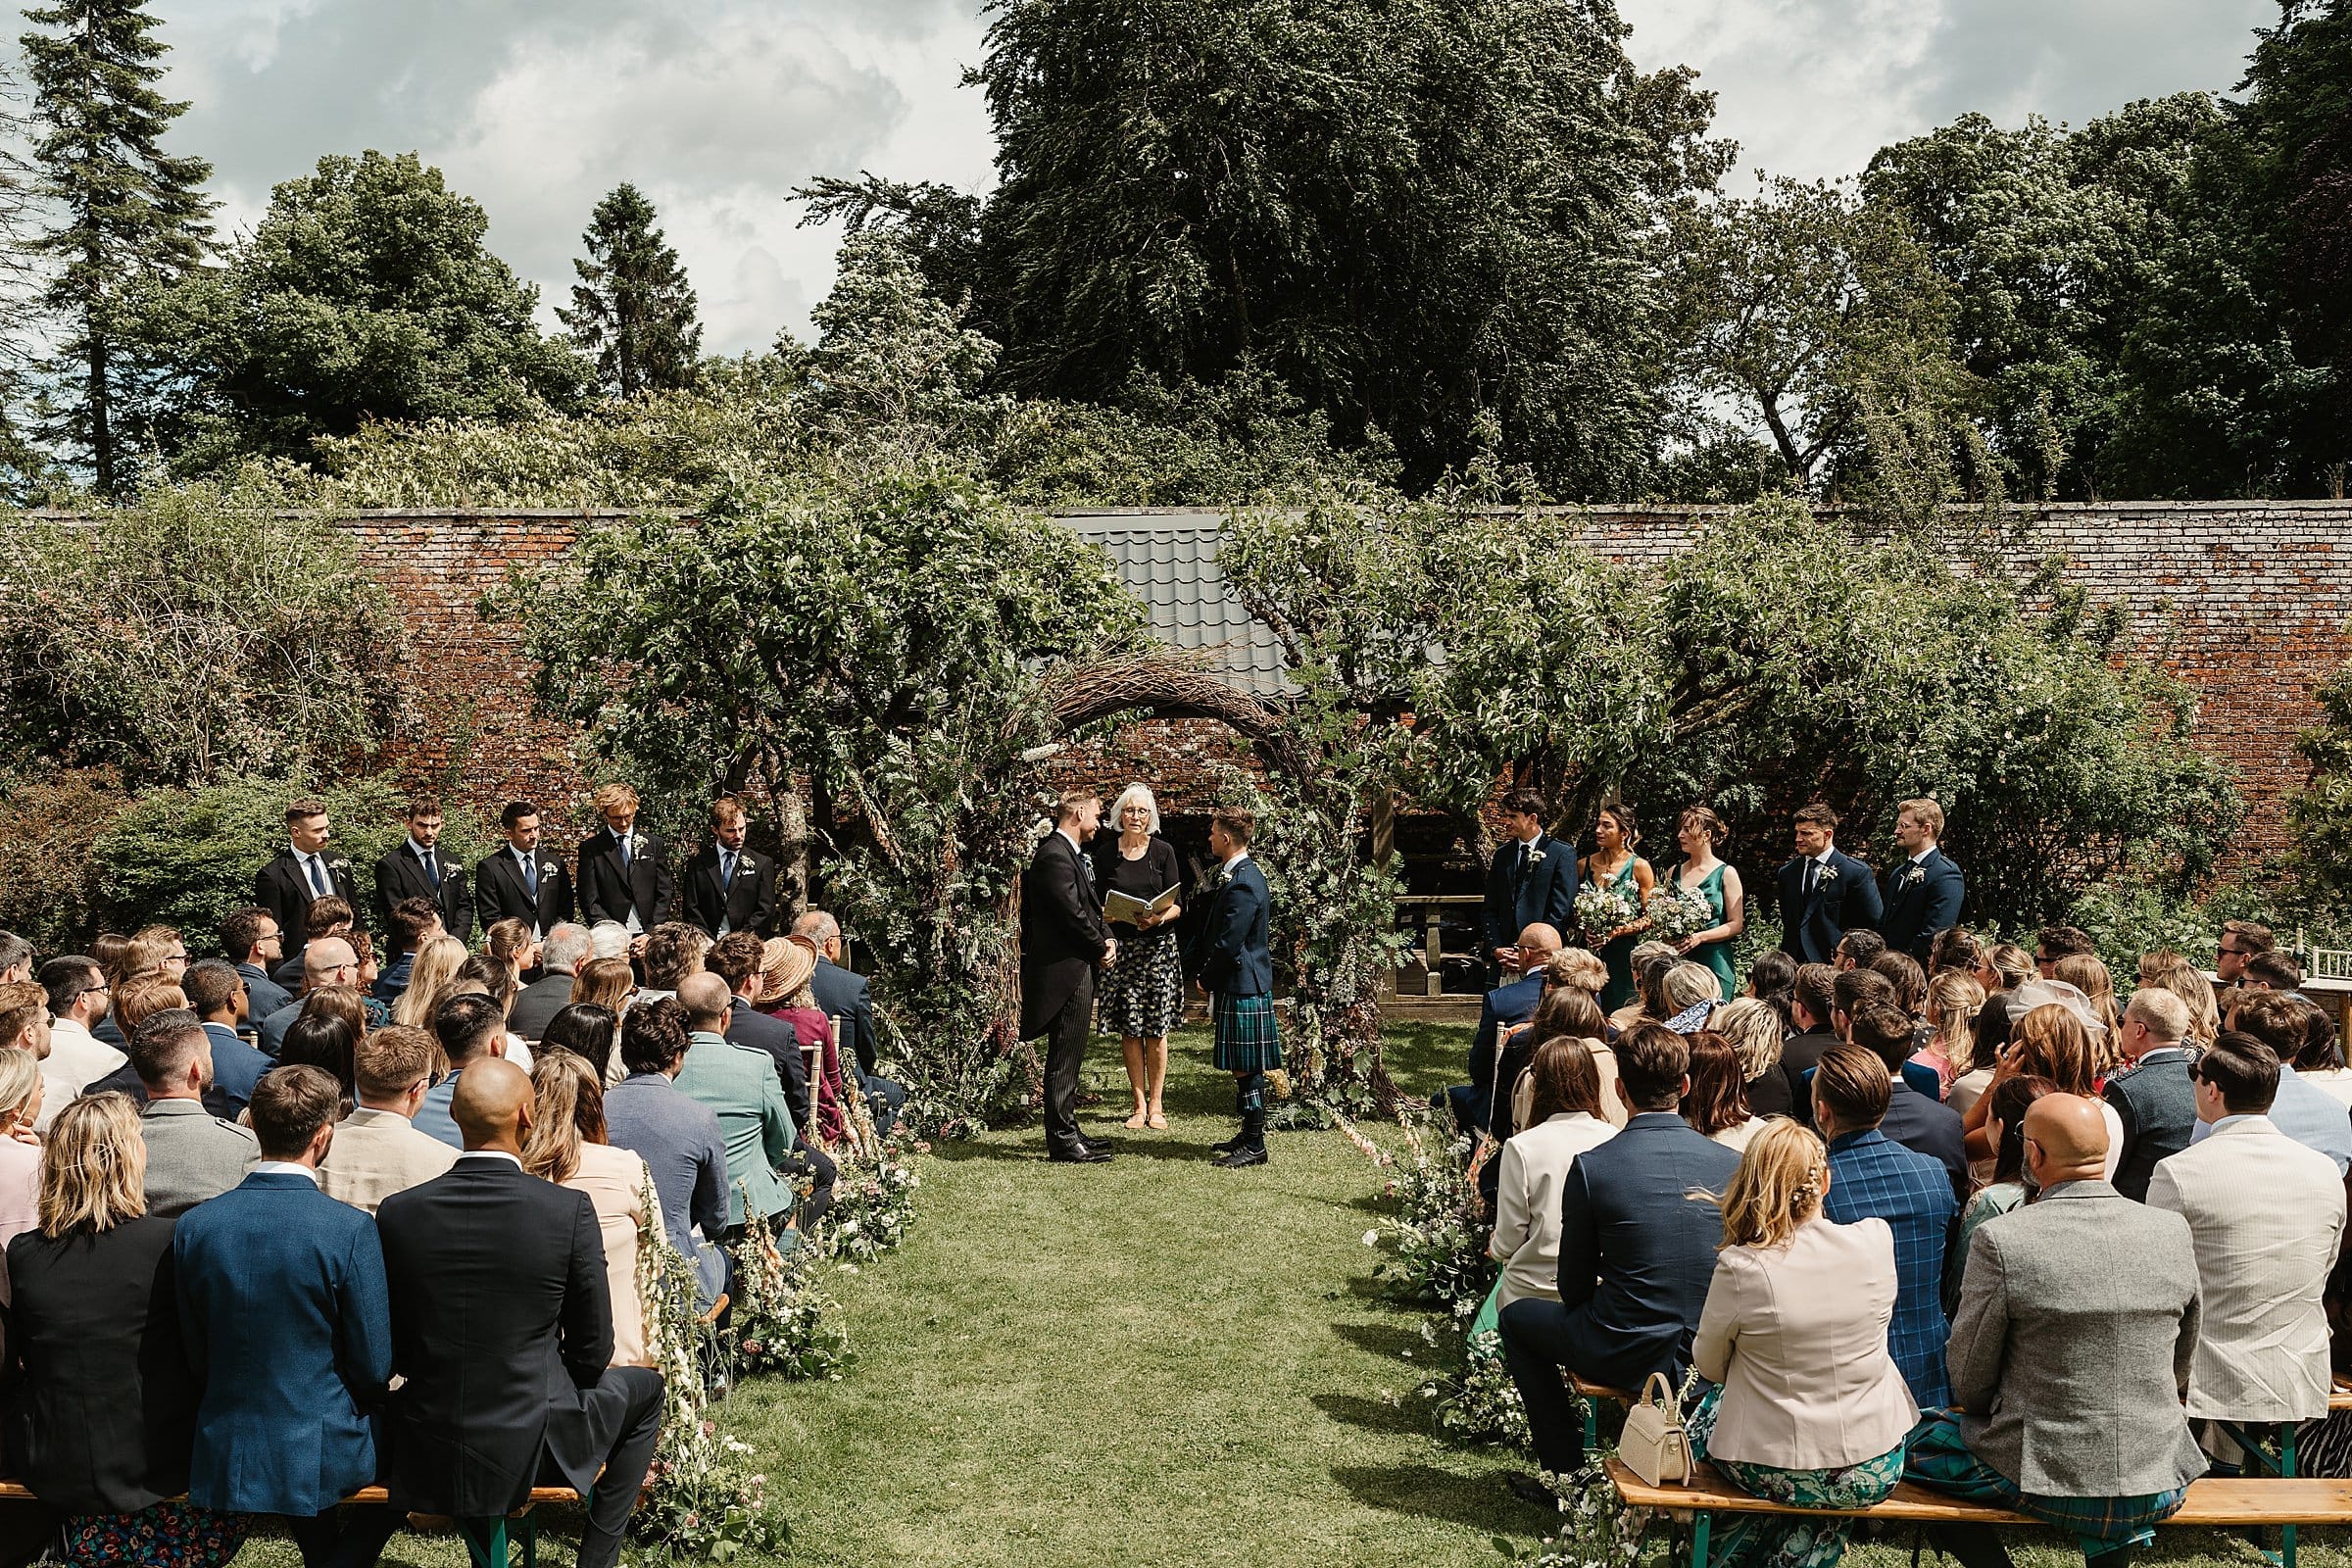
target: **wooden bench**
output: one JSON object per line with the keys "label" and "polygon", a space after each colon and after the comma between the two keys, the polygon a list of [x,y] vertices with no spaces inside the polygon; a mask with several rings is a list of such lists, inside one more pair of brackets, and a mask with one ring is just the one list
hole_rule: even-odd
{"label": "wooden bench", "polygon": [[[558,1487],[533,1487],[522,1509],[499,1521],[486,1542],[477,1542],[469,1535],[462,1534],[475,1568],[510,1568],[509,1526],[514,1524],[514,1539],[522,1545],[522,1568],[536,1568],[536,1524],[531,1512],[542,1503],[569,1503],[580,1499],[572,1489]],[[21,1482],[0,1480],[0,1502],[38,1502],[38,1495]],[[377,1486],[360,1489],[344,1499],[347,1503],[381,1504],[389,1502],[387,1489]],[[412,1520],[427,1517],[412,1514]]]}
{"label": "wooden bench", "polygon": [[[1628,1506],[1690,1515],[1690,1568],[1709,1568],[1709,1535],[1713,1514],[1833,1515],[1917,1525],[1963,1524],[2047,1526],[2020,1512],[1965,1501],[1905,1481],[1887,1498],[1864,1510],[1841,1510],[1785,1504],[1756,1497],[1732,1486],[1706,1464],[1696,1465],[1690,1485],[1651,1487],[1614,1457],[1605,1463],[1609,1481]],[[2253,1528],[2352,1524],[2352,1480],[2239,1478],[2202,1479],[2191,1483],[2182,1508],[2165,1522],[2167,1526]]]}

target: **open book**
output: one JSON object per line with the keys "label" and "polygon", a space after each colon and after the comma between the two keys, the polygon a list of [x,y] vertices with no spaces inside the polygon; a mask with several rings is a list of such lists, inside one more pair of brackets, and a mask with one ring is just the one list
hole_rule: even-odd
{"label": "open book", "polygon": [[1162,913],[1176,904],[1179,887],[1171,887],[1152,900],[1148,902],[1114,889],[1106,892],[1103,912],[1106,920],[1113,923],[1137,924],[1143,915]]}

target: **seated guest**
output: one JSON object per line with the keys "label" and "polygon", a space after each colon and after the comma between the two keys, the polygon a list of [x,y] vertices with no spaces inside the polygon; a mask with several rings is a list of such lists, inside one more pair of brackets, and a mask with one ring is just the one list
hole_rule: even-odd
{"label": "seated guest", "polygon": [[452,994],[471,989],[487,997],[498,1006],[507,1038],[506,1057],[528,1072],[533,1064],[529,1046],[512,1026],[512,1012],[520,992],[515,970],[507,960],[490,955],[474,953],[460,967]]}
{"label": "seated guest", "polygon": [[95,958],[70,954],[51,958],[38,968],[37,981],[47,996],[49,1049],[42,1065],[47,1116],[53,1117],[91,1083],[108,1076],[125,1063],[126,1054],[96,1039],[92,1029],[112,1008],[112,985]]}
{"label": "seated guest", "polygon": [[706,966],[728,985],[733,999],[725,1036],[733,1043],[764,1050],[774,1063],[797,1128],[809,1124],[810,1088],[798,1031],[790,1024],[771,1017],[760,1009],[767,959],[764,942],[750,932],[737,932],[714,944],[706,958]]}
{"label": "seated guest", "polygon": [[[1781,1010],[1768,1001],[1745,996],[1729,1002],[1712,1014],[1709,1027],[1726,1039],[1738,1052],[1748,1109],[1756,1117],[1794,1114],[1788,1081],[1782,1068],[1786,1031]],[[1770,956],[1788,962],[1788,956],[1775,951]]]}
{"label": "seated guest", "polygon": [[810,985],[818,1007],[829,1016],[842,1019],[852,1064],[870,1105],[877,1132],[888,1133],[907,1098],[906,1087],[881,1075],[868,980],[846,967],[841,927],[835,917],[823,909],[811,908],[795,920],[793,932],[815,943],[820,956]]}
{"label": "seated guest", "polygon": [[1609,1013],[1607,1021],[1613,1034],[1644,1021],[1661,1022],[1672,1015],[1656,990],[1667,970],[1682,960],[1677,946],[1659,941],[1639,942],[1628,958],[1636,986],[1636,1000]]}
{"label": "seated guest", "polygon": [[213,1080],[209,1043],[200,1021],[187,1009],[168,1009],[142,1021],[131,1041],[131,1061],[148,1099],[138,1122],[144,1148],[144,1202],[147,1213],[172,1217],[238,1185],[260,1156],[253,1132],[208,1112],[202,1101]]}
{"label": "seated guest", "polygon": [[1469,1133],[1487,1127],[1492,1120],[1491,1088],[1494,1077],[1500,1031],[1506,1026],[1529,1020],[1543,996],[1542,970],[1563,944],[1558,931],[1548,924],[1536,923],[1521,930],[1515,951],[1518,965],[1517,976],[1488,992],[1483,1002],[1480,1020],[1469,1056],[1469,1083],[1446,1090],[1443,1102],[1451,1106],[1458,1131]]}
{"label": "seated guest", "polygon": [[177,1297],[189,1359],[202,1385],[188,1495],[192,1504],[228,1513],[282,1515],[309,1568],[362,1568],[374,1562],[402,1517],[382,1504],[355,1506],[347,1523],[336,1517],[345,1496],[377,1480],[378,1452],[369,1411],[383,1399],[392,1367],[385,1272],[372,1219],[319,1191],[318,1168],[333,1138],[341,1086],[318,1068],[294,1064],[273,1069],[256,1088],[250,1115],[264,1160],[234,1189],[184,1216],[173,1240]]}
{"label": "seated guest", "polygon": [[[643,1157],[608,1143],[602,1075],[583,1057],[565,1051],[546,1052],[533,1068],[533,1111],[521,1157],[528,1173],[590,1197],[601,1229],[613,1334],[611,1366],[655,1366],[646,1331],[646,1313],[637,1278],[640,1231],[648,1222],[652,1176]],[[762,1075],[773,1081],[763,1059],[758,1064]]]}
{"label": "seated guest", "polygon": [[538,1043],[541,1056],[550,1051],[570,1053],[589,1062],[609,1085],[623,1075],[618,1056],[618,1017],[609,1008],[591,1004],[570,1004],[551,1017]]}
{"label": "seated guest", "polygon": [[1889,1351],[1918,1404],[1929,1408],[1951,1402],[1943,1361],[1948,1326],[1940,1296],[1946,1240],[1958,1206],[1948,1173],[1939,1161],[1888,1139],[1881,1129],[1891,1087],[1886,1058],[1856,1044],[1826,1054],[1813,1075],[1814,1126],[1827,1141],[1833,1184],[1825,1195],[1824,1215],[1840,1226],[1870,1217],[1886,1221],[1892,1232],[1898,1288],[1889,1333]]}
{"label": "seated guest", "polygon": [[215,1082],[224,1100],[237,1111],[242,1111],[260,1075],[273,1065],[269,1057],[240,1038],[239,1030],[248,1023],[247,983],[232,965],[221,959],[206,959],[190,965],[181,978],[181,988],[210,1040]]}
{"label": "seated guest", "polygon": [[1657,994],[1660,1005],[1666,1009],[1663,1022],[1687,1036],[1703,1027],[1714,1006],[1723,1002],[1720,979],[1708,965],[1685,959],[1664,968],[1657,981]]}
{"label": "seated guest", "polygon": [[464,944],[445,934],[426,935],[416,953],[401,993],[392,1004],[392,1022],[413,1027],[427,1027],[439,1004],[454,992],[459,973],[467,956]]}
{"label": "seated guest", "polygon": [[396,1025],[372,1032],[355,1052],[356,1106],[336,1124],[333,1142],[319,1170],[319,1185],[329,1197],[372,1214],[386,1196],[420,1184],[447,1171],[459,1155],[455,1150],[412,1125],[430,1088],[439,1052],[433,1037],[422,1030]]}
{"label": "seated guest", "polygon": [[1936,1160],[1944,1169],[1956,1203],[1971,1190],[1961,1117],[1923,1090],[1906,1075],[1915,1040],[1908,1017],[1890,1005],[1867,1005],[1851,1021],[1851,1043],[1877,1055],[1889,1074],[1889,1098],[1879,1121],[1879,1130],[1886,1139]]}
{"label": "seated guest", "polygon": [[1690,1035],[1690,1088],[1682,1101],[1681,1115],[1696,1132],[1737,1152],[1743,1150],[1764,1124],[1762,1119],[1751,1114],[1746,1101],[1742,1062],[1737,1049],[1722,1034],[1702,1029]]}
{"label": "seated guest", "polygon": [[0,1051],[0,1252],[13,1238],[36,1227],[43,1146],[33,1128],[40,1111],[44,1088],[37,1058],[24,1051]]}
{"label": "seated guest", "polygon": [[[350,943],[342,938],[322,938],[306,948],[301,959],[303,998],[334,986],[352,987],[357,985],[359,970],[358,956]],[[302,1011],[301,998],[263,1017],[258,1033],[260,1049],[275,1060],[285,1034]]]}
{"label": "seated guest", "polygon": [[1948,1104],[1950,1086],[1974,1057],[1974,1018],[1985,1000],[1984,988],[1972,974],[1959,970],[1945,970],[1928,982],[1923,1027],[1926,1037],[1910,1059],[1935,1071],[1941,1087],[1936,1099]]}
{"label": "seated guest", "polygon": [[2328,1413],[2331,1375],[2324,1292],[2344,1232],[2345,1187],[2329,1158],[2282,1135],[2266,1115],[2278,1083],[2276,1054],[2249,1035],[2225,1032],[2193,1064],[2197,1141],[2155,1166],[2146,1194],[2148,1204],[2180,1214],[2188,1222],[2196,1253],[2199,1287],[2197,1341],[2188,1397],[2190,1417],[2245,1424],[2323,1419]]}
{"label": "seated guest", "polygon": [[2243,989],[2285,992],[2297,990],[2303,985],[2304,977],[2300,966],[2287,955],[2274,951],[2254,957],[2247,964]]}
{"label": "seated guest", "polygon": [[689,1048],[674,1080],[676,1091],[709,1107],[717,1118],[727,1159],[730,1234],[747,1224],[747,1218],[788,1224],[797,1200],[784,1173],[794,1165],[795,1129],[771,1061],[764,1052],[727,1042],[723,1034],[732,1000],[724,980],[704,971],[685,978],[676,1000],[688,1030]]}
{"label": "seated guest", "polygon": [[[1504,1143],[1520,1129],[1517,1113],[1524,1077],[1531,1068],[1535,1051],[1542,1042],[1562,1037],[1598,1042],[1604,1035],[1606,1023],[1592,995],[1582,988],[1554,986],[1547,990],[1531,1020],[1504,1031],[1496,1055],[1496,1077],[1487,1096],[1494,1110],[1485,1131],[1496,1144]],[[1603,1100],[1599,1110],[1614,1127],[1624,1120],[1623,1108]],[[1612,1081],[1616,1072],[1612,1055],[1607,1065]]]}
{"label": "seated guest", "polygon": [[[2056,1093],[2034,1102],[2025,1114],[2025,1155],[2037,1200],[1976,1231],[1948,1350],[1952,1394],[1960,1409],[1930,1411],[1910,1436],[1906,1478],[1967,1499],[2018,1511],[2076,1536],[2088,1563],[2122,1562],[2114,1553],[2153,1541],[2153,1528],[2180,1508],[2189,1483],[2206,1468],[2183,1411],[2199,1331],[2197,1261],[2189,1227],[2180,1216],[2126,1200],[2105,1181],[2108,1128],[2095,1100]],[[1938,1543],[1967,1568],[2004,1568],[2009,1559],[1990,1525],[1947,1527]]]}
{"label": "seated guest", "polygon": [[1894,991],[1895,1005],[1916,1020],[1923,1018],[1926,1006],[1928,980],[1924,967],[1911,954],[1889,950],[1877,956],[1866,967],[1887,980]]}
{"label": "seated guest", "polygon": [[536,1041],[549,1020],[571,1000],[576,972],[591,956],[587,927],[565,921],[551,928],[540,946],[541,977],[525,986],[515,1001],[511,1027],[528,1041]]}
{"label": "seated guest", "polygon": [[2299,1077],[2334,1099],[2352,1105],[2352,1069],[2346,1066],[2341,1044],[2334,1022],[2326,1011],[2315,1004],[2305,1012],[2306,1038],[2293,1062]]}
{"label": "seated guest", "polygon": [[32,983],[33,948],[29,941],[12,932],[0,931],[0,985],[24,984]]}
{"label": "seated guest", "polygon": [[596,956],[583,963],[574,979],[568,1004],[600,1004],[623,1018],[635,996],[636,986],[633,968],[627,958]]}
{"label": "seated guest", "polygon": [[40,1227],[18,1236],[7,1248],[9,1290],[5,1446],[15,1476],[63,1516],[66,1561],[82,1568],[152,1562],[151,1542],[169,1540],[186,1568],[216,1568],[237,1555],[250,1524],[185,1501],[199,1391],[183,1347],[172,1270],[174,1220],[144,1212],[144,1156],[135,1108],[121,1096],[97,1095],[65,1105],[50,1128],[39,1200]]}
{"label": "seated guest", "polygon": [[2211,981],[2183,955],[2173,949],[2158,949],[2140,956],[2138,971],[2138,988],[2166,990],[2179,997],[2188,1008],[2189,1025],[2184,1039],[2193,1052],[2210,1044],[2220,1031],[2220,1012]]}
{"label": "seated guest", "polygon": [[689,924],[672,921],[660,924],[647,934],[640,959],[644,982],[637,992],[638,1001],[647,1002],[674,997],[683,978],[702,969],[704,956],[714,938]]}
{"label": "seated guest", "polygon": [[[1692,1451],[1743,1492],[1777,1502],[1814,1508],[1859,1509],[1884,1500],[1903,1477],[1904,1440],[1919,1413],[1886,1348],[1898,1290],[1893,1237],[1886,1222],[1873,1218],[1842,1226],[1824,1218],[1823,1198],[1836,1184],[1820,1138],[1792,1120],[1769,1122],[1748,1146],[1720,1199],[1724,1238],[1691,1350],[1698,1375],[1713,1384],[1689,1421]],[[1720,1519],[1723,1561],[1836,1567],[1851,1525],[1838,1519],[1729,1514]]]}
{"label": "seated guest", "polygon": [[1788,1081],[1792,1112],[1800,1121],[1810,1116],[1810,1094],[1805,1079],[1825,1052],[1840,1042],[1835,1027],[1835,985],[1838,972],[1827,964],[1803,964],[1797,968],[1789,996],[1791,1034],[1783,1042],[1781,1057],[1782,1074]]}
{"label": "seated guest", "polygon": [[622,922],[612,920],[599,920],[589,927],[591,960],[626,960],[630,957],[635,936]]}
{"label": "seated guest", "polygon": [[811,1063],[810,1099],[802,1130],[804,1141],[837,1147],[846,1138],[846,1103],[851,1087],[829,1016],[815,1004],[812,980],[818,957],[814,943],[806,937],[770,938],[764,945],[760,1010],[794,1030],[804,1062]]}
{"label": "seated guest", "polygon": [[334,1077],[347,1098],[355,1090],[357,1036],[347,1019],[322,1011],[300,1015],[281,1040],[278,1060],[279,1065],[313,1065]]}
{"label": "seated guest", "polygon": [[439,911],[433,901],[422,896],[400,900],[389,907],[387,936],[393,956],[370,988],[369,995],[381,1002],[393,1004],[408,988],[420,948],[433,938],[445,935]]}
{"label": "seated guest", "polygon": [[2282,992],[2241,988],[2230,996],[2225,1027],[2249,1034],[2271,1049],[2279,1061],[2278,1086],[2269,1116],[2279,1132],[2329,1156],[2341,1174],[2352,1167],[2352,1114],[2342,1102],[2303,1080],[2290,1064],[2308,1037],[2304,1019],[2307,1000]]}
{"label": "seated guest", "polygon": [[2121,1132],[2121,1152],[2113,1181],[2118,1191],[2135,1200],[2146,1200],[2150,1177],[2159,1162],[2186,1149],[2198,1120],[2189,1053],[2184,1044],[2189,1019],[2186,1005],[2169,991],[2144,988],[2133,993],[2122,1016],[2116,1036],[2125,1066],[2109,1076],[2102,1092],[2105,1102],[2114,1109]]}
{"label": "seated guest", "polygon": [[448,1074],[429,1090],[413,1120],[416,1129],[454,1149],[462,1147],[461,1135],[450,1110],[461,1075],[476,1061],[503,1057],[506,1048],[505,1016],[486,996],[468,994],[451,996],[436,1008],[431,1029],[449,1065]]}
{"label": "seated guest", "polygon": [[393,1507],[455,1518],[473,1549],[543,1482],[568,1486],[589,1501],[576,1561],[580,1568],[612,1568],[658,1443],[663,1380],[646,1367],[613,1366],[613,1326],[599,1222],[590,1197],[528,1176],[519,1161],[533,1107],[530,1078],[510,1062],[480,1060],[462,1077],[451,1108],[466,1151],[449,1173],[385,1200],[376,1216],[390,1290],[394,1370],[404,1381],[388,1407],[392,1456],[387,1482]]}
{"label": "seated guest", "polygon": [[1580,1039],[1554,1036],[1536,1050],[1530,1072],[1533,1088],[1529,1126],[1506,1141],[1499,1158],[1494,1226],[1487,1250],[1502,1268],[1497,1308],[1528,1297],[1557,1299],[1561,1194],[1570,1164],[1581,1153],[1607,1141],[1617,1130],[1600,1115],[1598,1075],[1591,1053]]}
{"label": "seated guest", "polygon": [[[2012,998],[2011,1042],[1993,1080],[2024,1073],[2049,1079],[2062,1095],[2091,1100],[2100,1105],[2109,1130],[2108,1158],[2120,1162],[2122,1125],[2118,1111],[2099,1098],[2098,1048],[2091,1021],[2071,985],[2064,988],[2065,1001],[2038,1000],[2056,989],[2056,982],[2030,981]],[[1981,1102],[1964,1119],[1969,1156],[1987,1159],[1992,1152],[1982,1125],[1989,1107]]]}
{"label": "seated guest", "polygon": [[348,940],[357,925],[352,905],[339,896],[316,899],[301,919],[302,945],[289,953],[272,968],[271,977],[282,986],[297,985],[306,973],[305,958],[309,944],[330,937]]}
{"label": "seated guest", "polygon": [[1977,1192],[1964,1206],[1959,1224],[1946,1252],[1942,1298],[1947,1317],[1958,1309],[1970,1242],[1979,1226],[2027,1202],[2032,1196],[2024,1168],[2024,1115],[2033,1102],[2057,1090],[2047,1079],[2031,1075],[2004,1078],[1989,1097],[1988,1130],[1997,1150],[1988,1184]]}
{"label": "seated guest", "polygon": [[484,930],[482,952],[504,958],[514,966],[518,976],[527,981],[535,980],[540,973],[543,949],[542,941],[528,921],[511,916],[492,921]]}
{"label": "seated guest", "polygon": [[[1638,1025],[1617,1041],[1619,1094],[1634,1113],[1621,1133],[1574,1158],[1563,1181],[1557,1300],[1522,1298],[1500,1313],[1504,1358],[1524,1402],[1538,1458],[1544,1470],[1567,1475],[1583,1463],[1582,1427],[1559,1374],[1563,1366],[1592,1382],[1638,1389],[1652,1371],[1680,1380],[1721,1238],[1721,1213],[1690,1194],[1720,1189],[1739,1164],[1738,1154],[1692,1131],[1677,1112],[1688,1082],[1688,1043],[1662,1025]],[[1522,1477],[1513,1489],[1524,1494],[1535,1484]]]}
{"label": "seated guest", "polygon": [[1877,931],[1867,928],[1845,930],[1835,951],[1832,966],[1840,973],[1870,969],[1876,959],[1887,950],[1885,940]]}
{"label": "seated guest", "polygon": [[611,1143],[642,1156],[652,1173],[668,1241],[696,1268],[701,1305],[708,1309],[724,1294],[732,1266],[717,1243],[732,1224],[726,1149],[719,1122],[710,1108],[679,1092],[674,1082],[690,1047],[683,1008],[673,1000],[634,1007],[621,1032],[621,1058],[628,1076],[606,1093],[604,1108]]}
{"label": "seated guest", "polygon": [[227,960],[246,981],[249,1017],[257,1023],[295,999],[270,975],[270,968],[284,960],[281,930],[273,915],[257,906],[234,910],[220,925],[220,944]]}

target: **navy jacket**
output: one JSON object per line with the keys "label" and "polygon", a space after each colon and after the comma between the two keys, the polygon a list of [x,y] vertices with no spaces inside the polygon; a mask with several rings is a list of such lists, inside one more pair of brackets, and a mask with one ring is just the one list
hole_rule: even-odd
{"label": "navy jacket", "polygon": [[1498,848],[1490,865],[1483,913],[1488,960],[1494,949],[1514,945],[1527,925],[1538,923],[1549,924],[1566,936],[1573,927],[1573,906],[1578,888],[1577,858],[1574,845],[1545,834],[1539,835],[1529,848],[1543,858],[1523,866],[1521,846],[1515,841]]}
{"label": "navy jacket", "polygon": [[241,1039],[226,1025],[207,1022],[203,1027],[210,1042],[216,1089],[241,1112],[249,1101],[260,1076],[276,1064],[270,1058]]}
{"label": "navy jacket", "polygon": [[176,1287],[187,1355],[203,1387],[188,1489],[191,1503],[222,1511],[317,1515],[378,1478],[378,1444],[368,1411],[383,1399],[392,1370],[392,1341],[384,1261],[372,1216],[325,1196],[312,1181],[292,1173],[255,1172],[233,1189],[181,1215],[174,1241]]}
{"label": "navy jacket", "polygon": [[1878,1127],[1886,1139],[1938,1161],[1949,1175],[1956,1200],[1966,1202],[1970,1186],[1962,1117],[1947,1105],[1920,1092],[1906,1079],[1892,1083],[1887,1110]]}
{"label": "navy jacket", "polygon": [[1779,869],[1776,879],[1784,933],[1781,949],[1803,962],[1832,963],[1843,933],[1850,929],[1876,929],[1884,916],[1877,881],[1867,863],[1835,850],[1828,864],[1837,875],[1819,880],[1810,898],[1803,894],[1805,858],[1791,858]]}
{"label": "navy jacket", "polygon": [[1882,873],[1878,884],[1884,912],[1878,927],[1889,949],[1910,955],[1925,966],[1935,936],[1958,924],[1964,896],[1964,878],[1958,865],[1936,848],[1915,866],[1908,856]]}
{"label": "navy jacket", "polygon": [[1214,887],[1191,956],[1196,976],[1208,992],[1236,996],[1264,996],[1273,992],[1273,974],[1270,950],[1270,890],[1252,858],[1245,856],[1235,866],[1231,875]]}
{"label": "navy jacket", "polygon": [[234,966],[246,982],[248,998],[248,1013],[257,1028],[261,1020],[295,1000],[292,994],[264,971],[259,964],[239,963]]}
{"label": "navy jacket", "polygon": [[829,1015],[842,1019],[842,1042],[852,1046],[860,1074],[871,1077],[877,1070],[878,1059],[870,987],[866,978],[820,957],[810,980],[816,1004]]}
{"label": "navy jacket", "polygon": [[1529,1020],[1542,997],[1542,976],[1532,974],[1487,993],[1483,1003],[1480,1020],[1469,1057],[1472,1126],[1491,1129],[1494,1110],[1492,1102],[1500,1029]]}
{"label": "navy jacket", "polygon": [[1721,1234],[1721,1213],[1713,1204],[1688,1196],[1693,1188],[1721,1193],[1740,1160],[1738,1152],[1697,1133],[1675,1112],[1637,1113],[1614,1138],[1576,1156],[1564,1180],[1558,1283],[1572,1333],[1579,1342],[1572,1363],[1588,1379],[1638,1390],[1651,1371],[1674,1375],[1685,1365],[1714,1274]]}

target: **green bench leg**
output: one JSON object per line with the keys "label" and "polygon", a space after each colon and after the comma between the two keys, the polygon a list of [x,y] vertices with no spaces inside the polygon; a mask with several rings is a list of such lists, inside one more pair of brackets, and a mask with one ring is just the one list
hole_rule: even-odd
{"label": "green bench leg", "polygon": [[480,1521],[460,1521],[459,1528],[467,1549],[472,1568],[510,1568],[510,1552],[506,1518],[502,1517],[484,1524]]}
{"label": "green bench leg", "polygon": [[1598,1445],[1598,1428],[1596,1404],[1592,1398],[1580,1396],[1579,1400],[1583,1411],[1584,1448],[1589,1457]]}
{"label": "green bench leg", "polygon": [[[2297,1475],[2296,1452],[2296,1423],[2289,1421],[2282,1426],[2281,1439],[2280,1473],[2283,1478],[2293,1478]],[[2281,1554],[2283,1568],[2296,1568],[2297,1529],[2293,1524],[2281,1526]]]}
{"label": "green bench leg", "polygon": [[1694,1513],[1691,1542],[1690,1568],[1709,1568],[1711,1514],[1703,1509]]}

